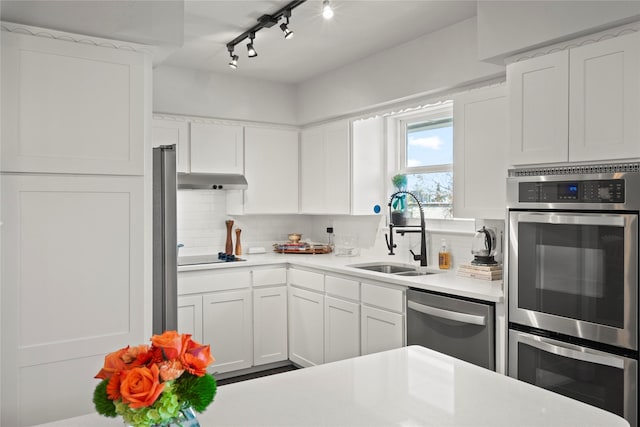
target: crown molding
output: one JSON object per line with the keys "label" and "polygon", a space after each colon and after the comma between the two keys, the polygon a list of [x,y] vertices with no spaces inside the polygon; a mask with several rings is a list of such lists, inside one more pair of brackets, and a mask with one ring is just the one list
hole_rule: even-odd
{"label": "crown molding", "polygon": [[300,126],[273,123],[259,122],[225,119],[211,117],[193,116],[168,113],[155,112],[152,115],[153,119],[188,123],[213,124],[231,126],[246,126],[258,128],[262,128],[288,130],[300,130]]}
{"label": "crown molding", "polygon": [[155,46],[138,44],[77,34],[60,31],[44,28],[18,24],[2,21],[0,24],[0,30],[11,33],[58,40],[94,46],[154,55],[158,49]]}
{"label": "crown molding", "polygon": [[594,33],[584,36],[557,43],[507,57],[504,64],[508,64],[534,58],[537,57],[586,45],[599,42],[605,40],[640,32],[640,21],[635,22]]}

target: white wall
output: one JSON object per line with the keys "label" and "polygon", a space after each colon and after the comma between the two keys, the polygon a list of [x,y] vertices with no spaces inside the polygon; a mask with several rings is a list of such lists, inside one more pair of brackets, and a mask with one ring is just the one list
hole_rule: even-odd
{"label": "white wall", "polygon": [[297,103],[299,124],[306,124],[359,111],[405,98],[437,92],[504,74],[504,67],[477,61],[476,18],[471,18],[441,30],[421,37],[392,49],[387,50],[304,82],[298,86]]}
{"label": "white wall", "polygon": [[478,30],[478,56],[480,60],[490,60],[500,64],[506,56],[542,46],[578,37],[611,26],[619,25],[640,17],[640,1],[634,1],[527,1],[500,1],[484,0],[478,2],[477,10]]}
{"label": "white wall", "polygon": [[296,124],[295,87],[291,85],[191,69],[168,66],[158,66],[153,71],[153,111],[159,113],[168,113],[228,119],[242,120],[286,124]]}

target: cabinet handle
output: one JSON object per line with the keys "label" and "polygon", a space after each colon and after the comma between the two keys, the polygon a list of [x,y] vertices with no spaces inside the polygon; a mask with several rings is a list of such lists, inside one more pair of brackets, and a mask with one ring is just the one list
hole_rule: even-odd
{"label": "cabinet handle", "polygon": [[464,323],[478,325],[486,325],[486,316],[468,314],[455,311],[451,311],[438,308],[417,303],[413,301],[407,301],[407,308],[432,316]]}
{"label": "cabinet handle", "polygon": [[539,337],[532,337],[521,335],[516,339],[520,342],[545,352],[572,359],[596,364],[608,366],[619,369],[624,369],[624,361],[620,358],[609,356],[594,354],[575,350],[558,345],[552,344],[543,338]]}

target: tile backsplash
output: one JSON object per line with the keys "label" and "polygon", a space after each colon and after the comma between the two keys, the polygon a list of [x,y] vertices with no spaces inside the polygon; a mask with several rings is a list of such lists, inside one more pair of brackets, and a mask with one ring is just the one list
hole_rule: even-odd
{"label": "tile backsplash", "polygon": [[[181,255],[216,253],[224,250],[226,237],[226,219],[234,220],[234,229],[238,228],[242,229],[241,240],[244,253],[251,247],[262,247],[271,252],[273,243],[286,241],[289,233],[301,233],[305,241],[327,243],[329,237],[326,232],[326,227],[333,227],[335,237],[345,233],[354,236],[363,255],[388,256],[385,237],[388,232],[386,217],[382,215],[373,216],[289,215],[227,215],[226,192],[213,190],[179,190],[177,197],[177,228],[178,242],[185,246],[179,250]],[[472,260],[471,248],[473,234],[484,225],[495,230],[498,242],[498,261],[502,261],[502,243],[504,239],[504,221],[492,220],[443,220],[427,219],[427,238],[428,260],[430,266],[438,266],[437,258],[442,238],[446,241],[449,250],[452,255],[453,268]],[[402,235],[394,234],[394,241],[397,245],[394,256],[389,256],[390,261],[413,263],[409,249],[417,253],[420,251],[420,233]],[[235,245],[235,232],[233,238]]]}

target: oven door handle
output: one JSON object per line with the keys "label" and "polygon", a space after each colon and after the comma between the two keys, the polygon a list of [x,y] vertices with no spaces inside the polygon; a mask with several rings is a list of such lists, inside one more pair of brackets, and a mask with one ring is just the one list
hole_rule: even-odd
{"label": "oven door handle", "polygon": [[475,315],[454,311],[447,310],[425,305],[412,301],[407,301],[407,308],[432,316],[464,323],[478,325],[486,325],[486,316]]}
{"label": "oven door handle", "polygon": [[600,365],[604,365],[619,369],[624,369],[624,362],[622,359],[610,356],[582,352],[550,343],[543,338],[533,338],[525,336],[519,336],[518,341],[524,344],[529,345],[545,352],[576,360],[593,363]]}
{"label": "oven door handle", "polygon": [[551,213],[547,214],[522,214],[518,216],[518,222],[540,223],[547,224],[569,224],[582,225],[605,226],[611,226],[624,227],[625,223],[625,218],[618,215],[584,215],[566,214]]}

